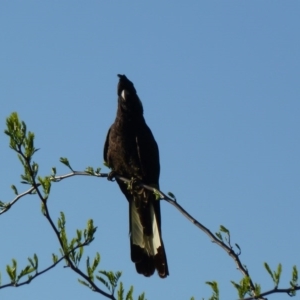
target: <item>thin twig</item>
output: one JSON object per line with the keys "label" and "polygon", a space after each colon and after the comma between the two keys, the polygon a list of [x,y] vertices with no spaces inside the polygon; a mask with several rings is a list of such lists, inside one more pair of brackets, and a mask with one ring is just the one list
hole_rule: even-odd
{"label": "thin twig", "polygon": [[[0,210],[0,215],[6,212],[21,198],[29,194],[32,194],[37,188],[41,186],[41,184],[39,183],[35,183],[35,185],[30,187],[28,190],[22,193],[17,195],[10,203],[6,204],[7,206],[8,207],[3,207],[1,211]],[[50,180],[54,182],[58,182],[64,179],[75,176],[79,175],[92,176],[92,175],[86,172],[82,171],[73,171],[73,172],[63,175],[58,176],[54,176],[50,177]],[[95,176],[100,177],[107,177],[107,174],[101,174],[97,175],[93,175]],[[104,175],[106,176],[101,176]]]}
{"label": "thin twig", "polygon": [[[261,293],[259,296],[259,297],[263,297],[271,294],[278,293],[285,293],[289,295],[290,296],[293,291],[300,290],[300,286],[293,288],[281,289],[275,288],[269,291]],[[254,300],[259,298],[250,297],[248,298],[244,298],[239,300]]]}
{"label": "thin twig", "polygon": [[81,244],[76,246],[72,249],[66,254],[59,259],[54,263],[45,269],[39,272],[36,272],[32,277],[25,281],[21,283],[13,283],[5,284],[0,286],[0,289],[8,287],[18,287],[23,285],[28,284],[37,277],[48,271],[53,268],[63,260],[71,253],[75,250],[83,246],[85,246],[89,244],[90,243],[86,241]]}

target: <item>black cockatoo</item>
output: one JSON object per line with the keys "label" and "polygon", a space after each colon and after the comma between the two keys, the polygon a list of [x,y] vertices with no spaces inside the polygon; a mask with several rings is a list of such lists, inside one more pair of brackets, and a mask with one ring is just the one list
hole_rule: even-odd
{"label": "black cockatoo", "polygon": [[[132,82],[124,75],[118,75],[119,81],[117,88],[118,100],[118,105],[116,118],[108,132],[104,148],[104,160],[114,173],[159,189],[159,176],[160,172],[159,153],[158,147],[151,131],[145,121],[143,114],[143,107]],[[116,180],[121,190],[126,197],[129,203],[130,240],[131,250],[131,259],[135,264],[137,272],[146,276],[151,276],[156,269],[160,277],[165,279],[169,274],[167,260],[161,233],[161,225],[160,202],[155,197],[154,193],[136,184],[129,188],[127,184],[116,178]]]}

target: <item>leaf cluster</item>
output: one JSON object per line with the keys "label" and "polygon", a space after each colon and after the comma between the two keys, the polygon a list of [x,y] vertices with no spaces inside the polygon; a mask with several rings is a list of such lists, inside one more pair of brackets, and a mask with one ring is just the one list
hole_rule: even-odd
{"label": "leaf cluster", "polygon": [[[27,279],[28,279],[29,283],[33,277],[31,274],[35,272],[36,275],[38,271],[38,258],[36,254],[34,254],[33,258],[28,258],[29,264],[24,267],[20,272],[18,272],[17,267],[17,261],[16,259],[12,259],[12,264],[6,266],[6,271],[10,279],[11,283],[13,286],[17,286],[19,282],[24,276],[28,275]],[[0,285],[1,287],[1,283],[0,281]]]}

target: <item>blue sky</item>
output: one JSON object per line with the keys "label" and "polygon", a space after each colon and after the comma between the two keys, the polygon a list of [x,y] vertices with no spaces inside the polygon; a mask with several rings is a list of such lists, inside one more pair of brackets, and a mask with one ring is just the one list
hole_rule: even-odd
{"label": "blue sky", "polygon": [[[0,5],[1,44],[0,51],[0,126],[4,131],[6,117],[15,110],[35,134],[38,151],[34,160],[40,164],[40,175],[48,175],[52,167],[56,165],[58,174],[65,174],[69,170],[59,163],[59,157],[68,157],[74,169],[83,170],[88,166],[103,167],[102,150],[108,128],[115,118],[117,101],[116,93],[117,73],[125,74],[133,81],[144,106],[145,117],[159,145],[161,165],[160,187],[164,192],[172,191],[182,206],[211,231],[216,232],[221,224],[230,229],[232,242],[239,244],[242,250],[241,260],[248,268],[254,282],[261,283],[263,292],[274,287],[262,264],[267,261],[273,269],[281,262],[283,266],[282,287],[288,287],[292,265],[300,266],[299,249],[300,144],[299,140],[300,88],[299,1],[268,1],[205,1],[145,3],[134,1],[3,1]],[[137,274],[130,260],[128,229],[128,204],[115,183],[108,182],[104,179],[77,177],[53,185],[49,205],[52,217],[56,221],[60,211],[64,211],[70,236],[91,217],[98,228],[95,241],[86,249],[85,254],[92,256],[98,251],[101,255],[100,269],[123,270],[122,280],[126,288],[135,285],[135,295],[145,291],[148,299],[201,299],[210,295],[210,289],[204,282],[214,280],[219,282],[222,299],[236,299],[237,295],[229,280],[239,281],[242,277],[231,258],[169,204],[162,202],[162,229],[171,275],[163,281],[156,275],[150,278],[145,278]],[[21,268],[35,252],[39,256],[41,269],[51,264],[51,253],[58,253],[58,244],[50,227],[40,212],[40,203],[34,195],[22,199],[8,212],[0,216],[1,235],[0,266],[3,284],[9,282],[4,269],[13,257],[17,259]],[[74,273],[60,265],[25,287],[4,289],[0,292],[3,299],[97,299],[101,297],[79,284]],[[1,190],[0,199],[8,202],[15,197],[9,186],[14,183],[21,193],[27,188],[20,183],[21,166],[16,156],[8,147],[8,138],[3,133],[0,137]],[[282,299],[289,296],[278,295],[269,299]]]}

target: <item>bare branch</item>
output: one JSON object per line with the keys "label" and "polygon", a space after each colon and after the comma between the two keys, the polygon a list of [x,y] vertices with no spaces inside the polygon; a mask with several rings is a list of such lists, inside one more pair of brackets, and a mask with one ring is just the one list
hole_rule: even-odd
{"label": "bare branch", "polygon": [[[35,183],[35,186],[31,186],[28,190],[18,195],[10,202],[4,207],[2,209],[0,212],[0,215],[6,212],[21,198],[27,195],[29,195],[36,191],[37,188],[41,186],[41,184],[39,183]],[[63,175],[58,176],[54,176],[50,177],[50,180],[54,182],[58,182],[64,179],[75,176],[81,175],[88,176],[92,176],[91,174],[88,173],[83,171],[73,171],[73,172]],[[101,174],[97,175],[95,174],[94,176],[101,177],[107,177],[108,174]]]}
{"label": "bare branch", "polygon": [[[281,289],[275,288],[271,290],[260,294],[258,297],[263,297],[271,294],[278,293],[285,293],[289,295],[290,296],[292,296],[292,294],[291,294],[293,291],[300,290],[300,286],[293,288]],[[243,300],[254,300],[259,299],[261,298],[250,297],[248,298],[240,299]],[[264,299],[266,299],[265,297]]]}

